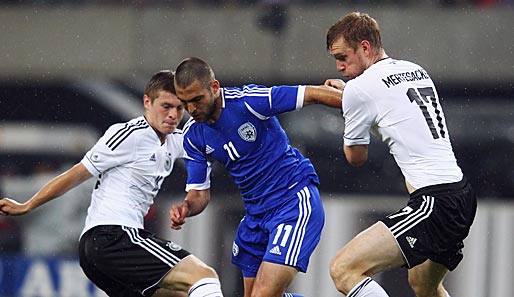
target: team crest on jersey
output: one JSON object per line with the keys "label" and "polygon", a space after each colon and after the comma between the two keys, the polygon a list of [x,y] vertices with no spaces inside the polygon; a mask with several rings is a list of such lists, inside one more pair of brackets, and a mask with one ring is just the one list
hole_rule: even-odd
{"label": "team crest on jersey", "polygon": [[172,162],[171,163],[171,158],[169,154],[166,154],[165,159],[165,170],[168,171],[170,170]]}
{"label": "team crest on jersey", "polygon": [[239,253],[239,249],[238,245],[234,242],[233,243],[232,252],[233,256],[237,256]]}
{"label": "team crest on jersey", "polygon": [[252,123],[248,122],[246,123],[245,123],[238,128],[238,132],[241,138],[246,141],[250,142],[254,142],[256,139],[256,129],[254,125]]}
{"label": "team crest on jersey", "polygon": [[91,158],[90,158],[92,162],[99,162],[100,160],[100,154],[98,153],[94,150],[91,153]]}
{"label": "team crest on jersey", "polygon": [[171,241],[168,241],[166,245],[170,250],[174,251],[178,251],[182,249],[183,248],[179,245]]}

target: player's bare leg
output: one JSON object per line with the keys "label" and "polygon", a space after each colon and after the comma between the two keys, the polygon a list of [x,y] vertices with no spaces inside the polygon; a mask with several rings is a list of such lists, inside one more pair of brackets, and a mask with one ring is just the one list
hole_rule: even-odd
{"label": "player's bare leg", "polygon": [[244,286],[245,290],[244,297],[282,297],[286,291],[287,288],[296,276],[298,272],[296,268],[284,265],[267,262],[262,262],[256,277],[254,278],[244,278]]}
{"label": "player's bare leg", "polygon": [[151,296],[154,297],[186,297],[189,295],[185,292],[179,291],[172,291],[165,289],[160,288]]}
{"label": "player's bare leg", "polygon": [[423,263],[411,269],[409,269],[408,276],[410,286],[418,297],[445,297],[449,296],[449,295],[444,288],[442,283],[444,278],[448,272],[448,269],[442,265],[434,262],[430,260],[428,260]]}
{"label": "player's bare leg", "polygon": [[[208,292],[212,292],[210,296],[222,296],[218,276],[214,269],[208,266],[196,257],[193,255],[189,255],[176,265],[173,270],[170,271],[160,283],[161,287],[171,290],[187,292],[193,287],[200,282],[202,282],[202,290],[208,290]],[[192,295],[190,291],[190,296],[203,296],[201,295]]]}
{"label": "player's bare leg", "polygon": [[[387,228],[382,222],[378,222],[373,225],[359,234],[340,250],[332,260],[330,266],[330,274],[338,290],[346,295],[358,284],[367,278],[385,270],[390,268],[402,266],[405,262],[396,241],[393,236]],[[381,296],[386,296],[384,291]]]}

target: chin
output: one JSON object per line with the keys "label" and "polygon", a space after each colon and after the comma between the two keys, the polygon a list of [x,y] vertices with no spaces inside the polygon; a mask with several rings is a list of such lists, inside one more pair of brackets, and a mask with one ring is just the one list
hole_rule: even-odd
{"label": "chin", "polygon": [[174,128],[166,128],[161,131],[160,132],[166,135],[173,133],[176,128],[177,127],[172,127]]}

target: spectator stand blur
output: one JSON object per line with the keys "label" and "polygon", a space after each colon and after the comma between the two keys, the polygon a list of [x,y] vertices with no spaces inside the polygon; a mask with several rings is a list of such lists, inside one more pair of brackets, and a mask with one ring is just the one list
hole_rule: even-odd
{"label": "spectator stand blur", "polygon": [[[21,225],[23,229],[22,235],[23,253],[32,256],[73,256],[77,254],[78,239],[84,224],[90,199],[90,194],[94,184],[94,180],[90,180],[25,216],[15,218],[17,224]],[[9,175],[0,177],[0,185],[4,190],[4,195],[22,202],[27,200],[34,194],[46,183],[68,168],[70,164],[65,164],[61,167],[51,164],[39,163],[34,168],[32,173],[28,175]]]}

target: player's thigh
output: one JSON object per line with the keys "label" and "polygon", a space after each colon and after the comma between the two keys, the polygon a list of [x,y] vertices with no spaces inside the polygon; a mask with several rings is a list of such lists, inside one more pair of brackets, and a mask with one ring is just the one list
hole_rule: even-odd
{"label": "player's thigh", "polygon": [[437,289],[439,285],[441,285],[444,278],[448,272],[448,270],[446,267],[431,260],[427,260],[421,264],[409,269],[408,274],[409,283],[416,292],[420,291],[425,292],[433,291]]}
{"label": "player's thigh", "polygon": [[198,281],[204,278],[218,278],[217,274],[214,269],[210,267],[194,255],[189,255],[177,264],[175,266],[163,279],[160,283],[160,286],[168,289],[177,290],[188,291],[190,287]]}
{"label": "player's thigh", "polygon": [[166,289],[159,288],[152,296],[153,297],[187,297],[188,295],[188,293],[181,291],[173,291]]}
{"label": "player's thigh", "polygon": [[252,286],[252,296],[267,296],[272,297],[277,296],[282,296],[299,271],[295,268],[290,266],[263,261],[260,267]]}
{"label": "player's thigh", "polygon": [[373,275],[387,269],[404,265],[405,261],[395,239],[385,225],[381,222],[378,222],[373,225],[359,234],[354,238],[336,254],[332,261],[332,269],[341,269],[345,271],[352,271],[368,275]]}

